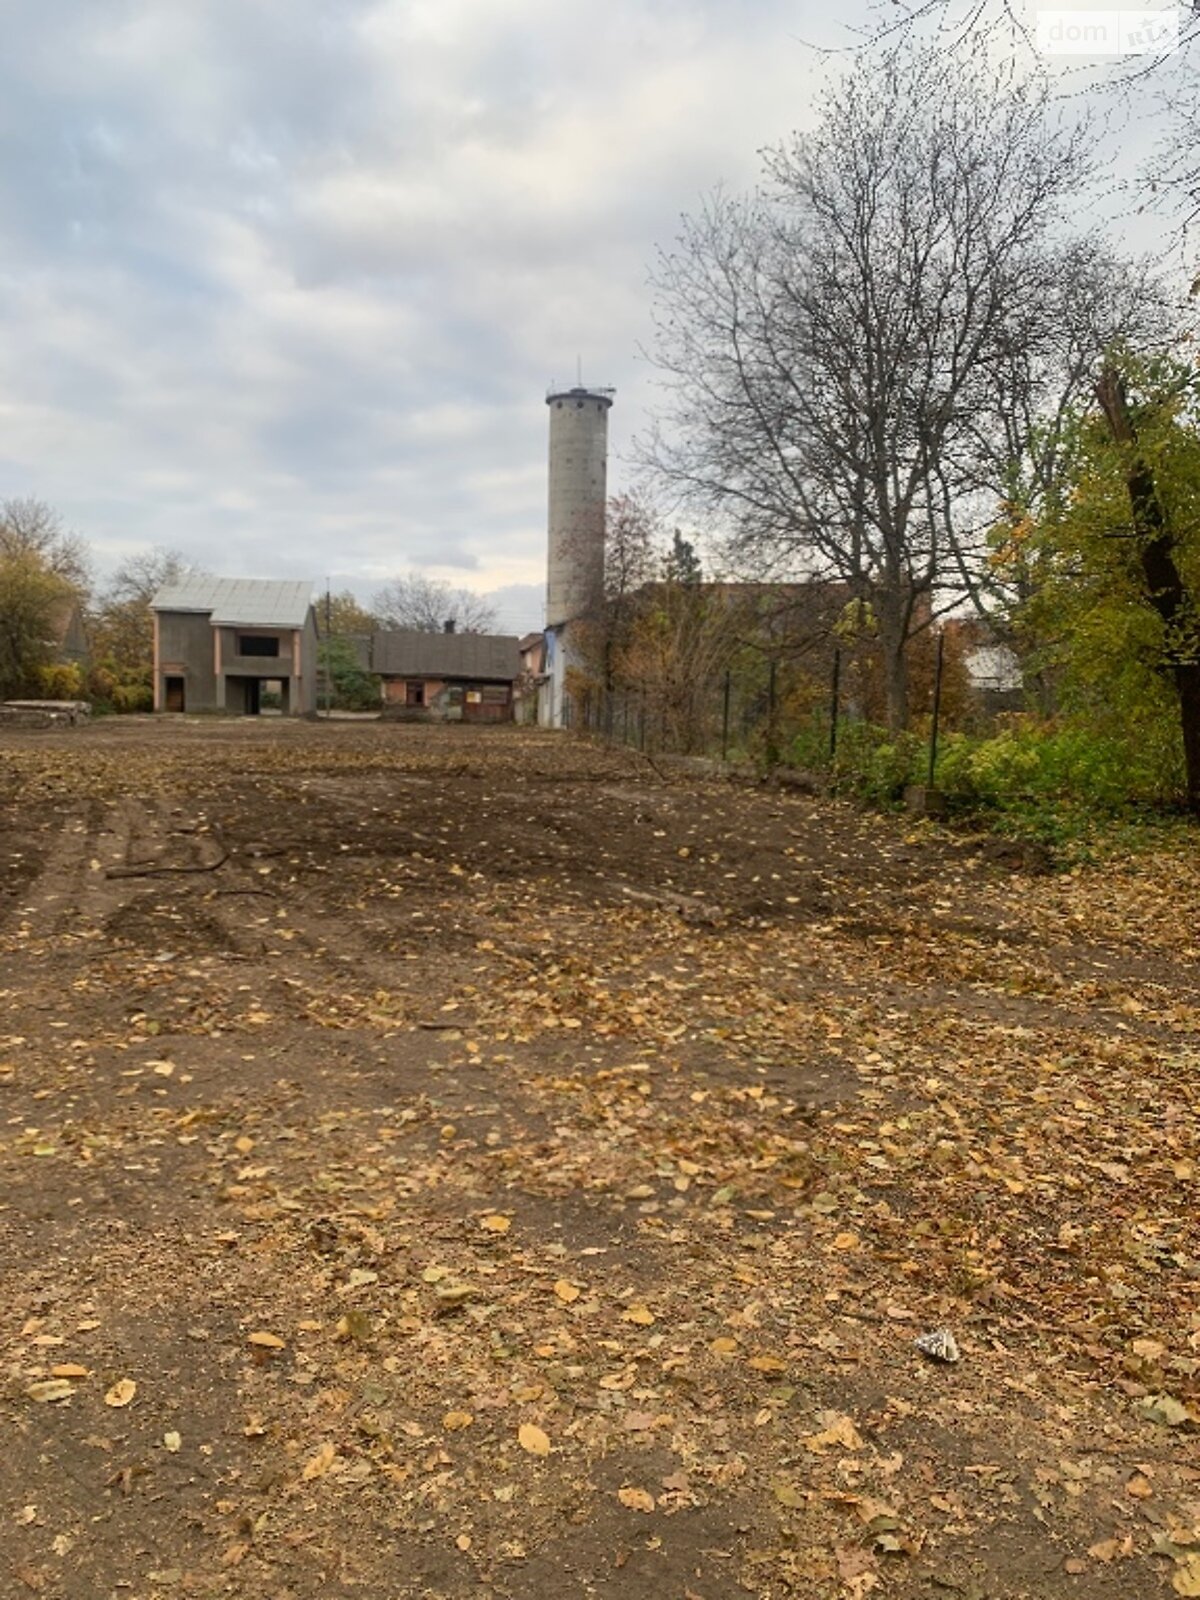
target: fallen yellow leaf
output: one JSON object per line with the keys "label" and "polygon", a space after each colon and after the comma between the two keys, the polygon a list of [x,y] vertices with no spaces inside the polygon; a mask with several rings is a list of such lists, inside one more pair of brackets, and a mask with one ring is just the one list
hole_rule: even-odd
{"label": "fallen yellow leaf", "polygon": [[559,1279],[554,1283],[553,1292],[563,1302],[569,1304],[579,1299],[581,1291],[576,1285],[565,1279]]}
{"label": "fallen yellow leaf", "polygon": [[326,1441],[306,1463],[302,1471],[301,1476],[304,1481],[311,1481],[323,1476],[328,1472],[336,1457],[336,1446],[330,1441]]}
{"label": "fallen yellow leaf", "polygon": [[474,1419],[471,1413],[461,1410],[451,1410],[445,1414],[442,1420],[444,1429],[448,1431],[460,1431],[470,1426]]}
{"label": "fallen yellow leaf", "polygon": [[653,1313],[644,1304],[638,1304],[628,1309],[623,1315],[622,1320],[640,1326],[649,1326],[655,1323],[656,1319]]}
{"label": "fallen yellow leaf", "polygon": [[70,1399],[76,1392],[73,1384],[68,1379],[51,1379],[32,1383],[26,1390],[29,1398],[37,1402],[47,1402]]}
{"label": "fallen yellow leaf", "polygon": [[527,1423],[520,1426],[518,1432],[518,1441],[523,1449],[528,1453],[539,1456],[547,1456],[551,1450],[551,1443],[547,1434],[537,1425]]}
{"label": "fallen yellow leaf", "polygon": [[248,1335],[248,1342],[254,1347],[272,1350],[283,1350],[286,1346],[284,1340],[269,1332],[259,1330]]}
{"label": "fallen yellow leaf", "polygon": [[494,1213],[483,1217],[481,1224],[482,1228],[486,1231],[499,1234],[506,1233],[510,1229],[512,1219],[504,1214]]}
{"label": "fallen yellow leaf", "polygon": [[644,1489],[633,1487],[623,1487],[617,1492],[617,1497],[621,1504],[630,1509],[645,1513],[653,1512],[655,1505],[654,1497]]}
{"label": "fallen yellow leaf", "polygon": [[804,1447],[812,1453],[820,1453],[829,1448],[837,1446],[852,1450],[860,1450],[864,1448],[864,1443],[853,1422],[848,1416],[836,1416],[825,1429],[802,1440]]}
{"label": "fallen yellow leaf", "polygon": [[1099,1542],[1088,1548],[1088,1554],[1094,1559],[1106,1564],[1118,1558],[1131,1555],[1133,1551],[1133,1540],[1131,1535],[1127,1535],[1123,1538],[1113,1537]]}
{"label": "fallen yellow leaf", "polygon": [[122,1408],[130,1404],[135,1396],[137,1388],[136,1382],[130,1379],[122,1379],[117,1382],[105,1393],[104,1400],[106,1405],[113,1408]]}

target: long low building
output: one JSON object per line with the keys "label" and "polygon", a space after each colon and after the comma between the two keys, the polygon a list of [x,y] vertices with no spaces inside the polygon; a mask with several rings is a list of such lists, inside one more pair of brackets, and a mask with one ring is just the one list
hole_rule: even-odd
{"label": "long low building", "polygon": [[384,715],[415,721],[507,722],[513,719],[514,687],[522,671],[517,637],[450,632],[435,633],[410,630],[391,630],[374,633],[371,646],[371,670],[381,678]]}
{"label": "long low building", "polygon": [[163,586],[150,601],[154,617],[154,707],[156,711],[258,714],[268,693],[276,696],[283,713],[307,714],[315,711],[318,669],[317,632],[311,582],[221,578],[194,576]]}

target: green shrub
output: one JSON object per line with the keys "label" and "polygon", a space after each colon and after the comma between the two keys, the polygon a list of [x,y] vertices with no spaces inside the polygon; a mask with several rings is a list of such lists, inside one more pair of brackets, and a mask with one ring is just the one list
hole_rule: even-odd
{"label": "green shrub", "polygon": [[[834,772],[839,788],[858,797],[868,804],[889,806],[901,801],[906,786],[922,780],[927,762],[927,746],[916,733],[895,734],[866,722],[846,722],[840,726]],[[812,764],[828,766],[828,736],[826,732],[820,761]]]}
{"label": "green shrub", "polygon": [[1177,792],[1178,772],[1172,770],[1171,752],[1156,745],[1154,741],[1129,734],[1121,737],[1096,732],[1081,723],[1047,723],[1031,717],[1014,719],[994,737],[978,742],[966,760],[969,787],[975,800],[1004,809],[1034,801],[1083,806],[1115,815],[1135,807],[1169,803]]}
{"label": "green shrub", "polygon": [[66,663],[54,663],[40,666],[36,672],[36,687],[39,698],[55,700],[78,700],[83,698],[85,685],[83,671],[78,665]]}
{"label": "green shrub", "polygon": [[[1055,844],[1080,838],[1100,819],[1128,819],[1178,803],[1182,790],[1182,757],[1173,731],[1155,723],[1103,733],[1082,719],[1045,720],[1029,715],[1013,715],[989,738],[954,732],[941,736],[934,783],[945,794],[952,814],[981,817],[1002,832],[1033,835]],[[917,731],[898,735],[868,723],[848,722],[841,726],[834,772],[838,790],[874,806],[896,806],[908,785],[926,782],[928,775],[928,736]],[[793,739],[789,760],[808,769],[828,770],[828,730],[815,725]]]}
{"label": "green shrub", "polygon": [[153,691],[149,685],[134,683],[132,684],[118,684],[113,687],[111,695],[111,703],[116,713],[131,714],[149,712],[153,710]]}

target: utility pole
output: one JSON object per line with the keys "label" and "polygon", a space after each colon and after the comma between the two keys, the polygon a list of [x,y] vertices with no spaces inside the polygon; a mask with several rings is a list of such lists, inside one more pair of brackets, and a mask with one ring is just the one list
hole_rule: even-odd
{"label": "utility pole", "polygon": [[332,670],[332,650],[331,601],[330,580],[327,576],[327,583],[325,601],[325,662],[324,685],[325,715],[328,720],[331,714]]}

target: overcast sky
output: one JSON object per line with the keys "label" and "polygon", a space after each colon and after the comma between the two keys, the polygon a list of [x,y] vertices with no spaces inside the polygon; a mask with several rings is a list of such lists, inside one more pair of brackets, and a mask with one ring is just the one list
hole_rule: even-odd
{"label": "overcast sky", "polygon": [[648,328],[647,268],[679,216],[719,181],[739,188],[754,181],[758,148],[805,124],[825,63],[802,42],[845,38],[822,0],[0,0],[0,498],[31,493],[53,504],[94,546],[102,568],[145,545],[171,545],[220,574],[326,579],[368,594],[384,578],[415,567],[502,597],[502,621],[514,629],[541,625],[537,590],[544,581],[546,383],[575,377],[616,386],[609,486],[625,485],[621,454],[645,424],[652,395],[638,347]]}

